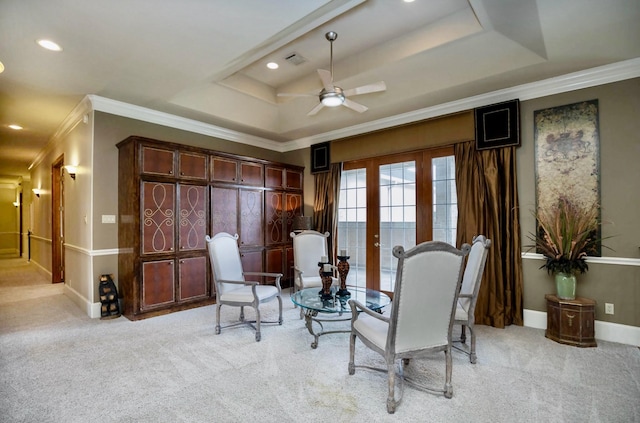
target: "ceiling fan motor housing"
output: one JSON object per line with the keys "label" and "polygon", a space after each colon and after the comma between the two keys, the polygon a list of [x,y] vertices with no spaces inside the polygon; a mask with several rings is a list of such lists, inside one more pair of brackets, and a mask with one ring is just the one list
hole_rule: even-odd
{"label": "ceiling fan motor housing", "polygon": [[322,89],[319,95],[319,99],[325,106],[330,107],[335,107],[340,105],[344,102],[345,98],[343,91],[340,87],[334,86],[332,90]]}

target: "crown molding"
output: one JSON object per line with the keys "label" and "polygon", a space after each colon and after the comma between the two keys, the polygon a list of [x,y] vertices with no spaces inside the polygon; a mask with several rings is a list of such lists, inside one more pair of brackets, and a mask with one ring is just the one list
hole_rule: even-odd
{"label": "crown molding", "polygon": [[95,95],[89,95],[86,97],[90,100],[94,110],[134,119],[182,130],[231,141],[282,152],[282,143],[232,130],[191,119],[181,117],[167,113]]}
{"label": "crown molding", "polygon": [[40,163],[43,158],[48,154],[58,141],[71,132],[78,124],[84,120],[84,116],[92,111],[92,106],[89,100],[89,96],[85,96],[73,109],[67,116],[36,157],[30,165],[29,170]]}
{"label": "crown molding", "polygon": [[425,108],[402,114],[283,143],[255,136],[171,114],[94,95],[88,95],[83,101],[71,114],[53,138],[59,137],[61,133],[67,133],[77,121],[79,115],[86,113],[86,101],[90,102],[94,110],[205,135],[280,152],[285,152],[308,147],[313,144],[352,136],[473,109],[478,107],[514,99],[528,100],[629,79],[640,77],[640,58],[636,58],[539,81],[512,87]]}

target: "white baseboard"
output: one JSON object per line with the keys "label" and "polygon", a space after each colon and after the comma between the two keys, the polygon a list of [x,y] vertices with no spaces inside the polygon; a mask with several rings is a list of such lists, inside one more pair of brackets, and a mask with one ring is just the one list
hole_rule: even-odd
{"label": "white baseboard", "polygon": [[101,303],[91,303],[84,297],[79,293],[68,285],[66,283],[64,289],[64,294],[68,297],[79,307],[91,318],[101,318]]}
{"label": "white baseboard", "polygon": [[[621,343],[640,347],[640,327],[619,324],[615,323],[600,321],[594,321],[595,331],[595,338],[601,340],[605,341]],[[547,313],[543,312],[525,309],[523,312],[524,326],[540,329],[546,329],[547,325]]]}

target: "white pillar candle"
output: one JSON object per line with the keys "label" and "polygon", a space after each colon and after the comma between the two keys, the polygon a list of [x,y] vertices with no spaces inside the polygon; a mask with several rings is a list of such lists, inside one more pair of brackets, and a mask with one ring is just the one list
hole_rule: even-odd
{"label": "white pillar candle", "polygon": [[332,267],[330,263],[329,265],[328,263],[323,265],[323,271],[326,272],[330,272],[332,271]]}
{"label": "white pillar candle", "polygon": [[321,258],[320,262],[323,263],[327,263],[328,261],[328,257],[326,256],[321,256]]}
{"label": "white pillar candle", "polygon": [[343,256],[347,256],[347,250],[345,249],[341,249],[340,251],[340,255]]}

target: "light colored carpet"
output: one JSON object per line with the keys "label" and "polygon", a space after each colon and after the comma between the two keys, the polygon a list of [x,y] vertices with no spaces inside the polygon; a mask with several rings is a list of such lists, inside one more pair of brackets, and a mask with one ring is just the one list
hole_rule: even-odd
{"label": "light colored carpet", "polygon": [[[134,322],[122,317],[111,320],[90,319],[63,294],[51,293],[34,298],[0,303],[0,421],[5,422],[294,422],[306,421],[441,422],[640,422],[640,350],[636,347],[600,341],[597,348],[582,349],[559,344],[545,338],[542,330],[513,326],[503,329],[478,326],[478,364],[470,364],[466,355],[454,351],[453,383],[454,397],[450,399],[405,387],[404,399],[393,416],[386,413],[386,375],[359,368],[353,376],[348,376],[348,334],[323,335],[316,350],[310,348],[311,337],[288,297],[284,297],[285,319],[283,326],[263,325],[262,341],[257,343],[251,330],[243,326],[223,330],[221,335],[214,335],[214,305]],[[411,366],[438,385],[444,381],[444,356],[440,354],[429,359],[412,361]],[[381,358],[357,342],[356,363],[383,366]],[[224,321],[237,317],[235,309],[222,307]],[[275,303],[265,311],[267,319],[276,316]],[[331,325],[348,328],[348,321]]]}

